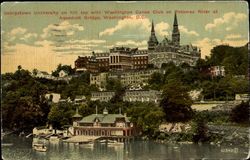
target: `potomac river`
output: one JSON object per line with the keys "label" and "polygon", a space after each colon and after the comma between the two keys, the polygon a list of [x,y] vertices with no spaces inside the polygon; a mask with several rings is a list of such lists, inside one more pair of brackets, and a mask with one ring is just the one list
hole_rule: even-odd
{"label": "potomac river", "polygon": [[61,141],[50,142],[46,140],[41,140],[48,148],[47,152],[37,152],[32,149],[32,144],[33,138],[20,137],[12,135],[8,135],[3,138],[2,143],[12,143],[12,146],[2,146],[2,158],[5,160],[179,160],[212,159],[245,159],[248,154],[248,147],[228,146],[221,146],[205,144],[165,144],[157,143],[152,141],[148,141],[136,140],[131,142],[127,142],[123,145],[111,146],[105,143],[96,143],[92,146],[78,145],[70,143],[61,142]]}

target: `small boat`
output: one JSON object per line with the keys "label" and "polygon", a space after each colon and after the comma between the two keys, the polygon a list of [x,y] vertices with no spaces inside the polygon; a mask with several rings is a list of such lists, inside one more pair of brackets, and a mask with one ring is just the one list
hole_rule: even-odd
{"label": "small boat", "polygon": [[116,141],[108,140],[108,145],[115,146],[116,146],[125,145],[123,144],[125,143]]}
{"label": "small boat", "polygon": [[50,136],[49,141],[59,141],[59,137],[57,136]]}
{"label": "small boat", "polygon": [[33,144],[33,146],[32,146],[35,151],[44,152],[45,152],[47,151],[47,147],[43,144]]}
{"label": "small boat", "polygon": [[106,143],[108,141],[104,139],[97,142],[101,143]]}
{"label": "small boat", "polygon": [[79,142],[79,146],[80,145],[84,147],[91,147],[91,149],[94,145],[94,142],[92,141],[88,141],[84,142]]}

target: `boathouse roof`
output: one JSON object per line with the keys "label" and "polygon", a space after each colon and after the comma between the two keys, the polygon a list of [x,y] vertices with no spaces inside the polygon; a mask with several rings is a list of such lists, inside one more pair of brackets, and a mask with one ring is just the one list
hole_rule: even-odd
{"label": "boathouse roof", "polygon": [[118,119],[124,119],[126,123],[127,122],[130,122],[129,117],[124,116],[126,115],[118,114],[92,114],[90,115],[85,117],[80,121],[78,122],[81,123],[94,123],[96,120],[100,122],[98,123],[116,123],[114,122]]}

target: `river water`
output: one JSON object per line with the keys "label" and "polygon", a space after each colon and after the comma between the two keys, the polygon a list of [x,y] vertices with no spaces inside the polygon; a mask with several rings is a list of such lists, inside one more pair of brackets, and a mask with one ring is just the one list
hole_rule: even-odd
{"label": "river water", "polygon": [[78,145],[62,142],[54,142],[44,141],[44,142],[48,149],[47,152],[37,152],[32,149],[32,143],[33,139],[29,138],[13,136],[7,136],[3,138],[3,143],[13,143],[13,146],[6,146],[2,147],[2,155],[4,160],[171,160],[206,159],[243,159],[247,157],[248,151],[248,147],[242,148],[235,146],[220,146],[214,145],[182,144],[162,144],[151,141],[138,141],[128,142],[123,145],[114,146],[110,146],[106,144],[95,143],[93,147],[86,146],[82,145]]}

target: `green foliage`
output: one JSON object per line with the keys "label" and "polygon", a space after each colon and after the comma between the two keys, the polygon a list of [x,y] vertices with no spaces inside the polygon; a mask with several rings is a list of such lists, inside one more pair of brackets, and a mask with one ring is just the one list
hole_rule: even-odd
{"label": "green foliage", "polygon": [[149,84],[151,89],[160,90],[160,89],[164,83],[164,78],[163,74],[156,72],[154,72],[151,76],[151,78],[149,80]]}
{"label": "green foliage", "polygon": [[67,73],[69,74],[67,75],[71,75],[74,74],[74,69],[72,69],[71,65],[64,65],[60,64],[56,67],[58,68],[54,71],[52,71],[52,76],[58,77],[59,76],[59,72],[62,70],[63,70]]}
{"label": "green foliage", "polygon": [[120,80],[112,78],[109,78],[107,81],[106,88],[109,92],[110,91],[122,90],[122,85],[120,81]]}
{"label": "green foliage", "polygon": [[127,108],[127,112],[130,117],[131,117],[131,121],[137,125],[138,127],[142,129],[143,134],[151,136],[157,131],[159,126],[161,122],[163,122],[165,115],[161,108],[152,103],[141,103],[137,102],[139,103],[134,103],[133,106]]}
{"label": "green foliage", "polygon": [[203,142],[208,141],[208,130],[207,123],[205,115],[201,114],[196,114],[195,119],[194,117],[194,122],[192,124],[192,129],[194,134],[193,136],[193,140],[195,143],[199,142]]}
{"label": "green foliage", "polygon": [[222,111],[203,111],[199,112],[196,112],[194,117],[203,117],[206,121],[206,122],[214,124],[222,124],[230,122],[230,114],[228,112]]}
{"label": "green foliage", "polygon": [[46,87],[47,85],[48,91],[48,92],[61,93],[62,93],[62,92],[67,85],[67,82],[65,81],[59,80],[61,81],[56,81],[48,79],[42,78],[36,78],[36,82],[37,81],[45,85]]}
{"label": "green foliage", "polygon": [[50,111],[48,115],[48,121],[51,125],[52,123],[53,128],[60,129],[62,126],[67,125],[71,125],[72,123],[72,116],[74,115],[75,111],[75,107],[70,103],[64,102],[60,102],[62,103],[54,104],[53,104]]}
{"label": "green foliage", "polygon": [[94,85],[89,85],[89,81],[90,75],[89,73],[84,73],[77,77],[73,77],[72,80],[70,80],[69,84],[65,85],[62,90],[61,92],[61,96],[62,98],[66,98],[70,97],[72,100],[75,99],[76,95],[83,95],[89,98],[91,94],[91,91],[98,91],[98,88]]}
{"label": "green foliage", "polygon": [[250,112],[249,101],[245,102],[243,102],[235,107],[236,108],[233,108],[231,112],[231,117],[230,115],[232,122],[241,123],[248,123],[249,125],[250,120],[249,118]]}
{"label": "green foliage", "polygon": [[155,68],[154,64],[147,64],[147,69],[154,69]]}
{"label": "green foliage", "polygon": [[211,51],[211,56],[208,61],[209,64],[212,65],[221,65],[225,66],[226,74],[235,75],[247,75],[248,61],[248,50],[247,46],[239,47],[233,47],[226,45],[221,45],[214,47]]}
{"label": "green foliage", "polygon": [[1,103],[2,108],[3,124],[3,128],[16,129],[30,129],[37,125],[45,124],[49,110],[49,105],[44,96],[48,89],[46,86],[35,80],[30,76],[30,72],[21,68],[21,66],[18,66],[18,70],[13,74],[7,73],[2,76],[3,86],[2,88],[3,92],[2,97],[3,99]]}
{"label": "green foliage", "polygon": [[172,82],[166,85],[165,85],[162,96],[162,101],[161,99],[160,105],[163,109],[166,115],[165,119],[169,122],[185,122],[191,119],[193,111],[192,112],[191,106],[192,102],[187,92],[187,88],[186,87],[181,84],[183,83],[176,81],[178,82]]}
{"label": "green foliage", "polygon": [[248,80],[245,78],[239,77],[237,78],[229,75],[225,77],[216,78],[210,81],[208,80],[202,82],[201,86],[203,90],[204,99],[207,100],[234,100],[235,94],[240,93],[247,93],[248,91]]}

